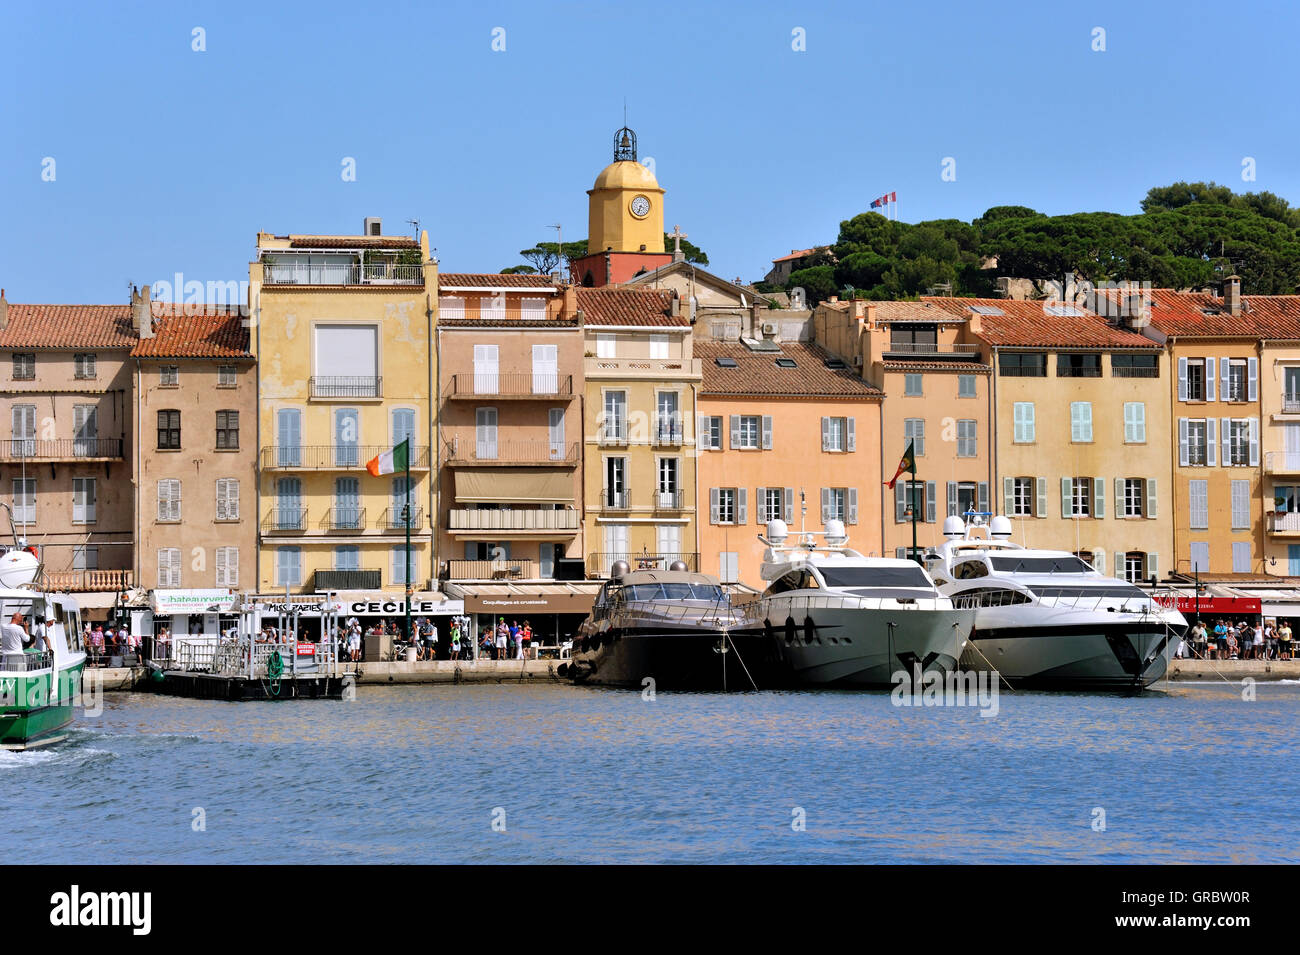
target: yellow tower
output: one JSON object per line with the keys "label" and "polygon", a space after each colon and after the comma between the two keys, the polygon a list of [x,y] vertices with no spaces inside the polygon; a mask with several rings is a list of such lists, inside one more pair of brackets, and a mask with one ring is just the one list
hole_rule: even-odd
{"label": "yellow tower", "polygon": [[614,161],[599,174],[592,189],[588,190],[589,210],[588,254],[607,252],[664,253],[662,200],[664,191],[649,168],[638,161],[635,133],[625,126],[615,134]]}

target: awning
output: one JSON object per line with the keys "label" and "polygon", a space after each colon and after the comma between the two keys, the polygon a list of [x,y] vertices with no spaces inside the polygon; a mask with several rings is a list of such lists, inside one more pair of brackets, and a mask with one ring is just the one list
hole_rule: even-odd
{"label": "awning", "polygon": [[119,596],[118,592],[79,592],[71,595],[80,609],[105,609],[114,607]]}
{"label": "awning", "polygon": [[455,496],[457,503],[572,503],[574,499],[574,481],[571,471],[539,468],[510,468],[506,469],[478,469],[458,470],[455,475]]}
{"label": "awning", "polygon": [[194,614],[209,613],[231,613],[239,599],[232,589],[156,589],[150,592],[149,600],[150,606],[156,615]]}
{"label": "awning", "polygon": [[[400,593],[380,591],[346,590],[335,592],[335,598],[342,606],[340,613],[344,616],[404,616],[406,611],[405,595]],[[466,612],[463,601],[439,592],[417,592],[412,596],[411,612],[412,616],[427,615],[458,615]]]}
{"label": "awning", "polygon": [[457,593],[463,596],[465,612],[472,613],[525,616],[530,613],[588,614],[601,585],[597,583],[555,582],[530,584],[447,584],[448,593]]}

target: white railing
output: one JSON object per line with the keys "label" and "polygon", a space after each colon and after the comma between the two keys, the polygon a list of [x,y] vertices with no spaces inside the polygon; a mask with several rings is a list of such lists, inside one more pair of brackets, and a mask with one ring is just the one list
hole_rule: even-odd
{"label": "white railing", "polygon": [[263,283],[270,285],[424,285],[423,266],[412,264],[371,263],[362,265],[291,263],[276,262],[263,264]]}
{"label": "white railing", "polygon": [[1295,512],[1277,512],[1270,514],[1270,529],[1275,532],[1282,531],[1295,531],[1300,532],[1300,511]]}
{"label": "white railing", "polygon": [[1265,459],[1265,467],[1267,471],[1277,473],[1300,473],[1300,452],[1290,451],[1283,452],[1266,452]]}

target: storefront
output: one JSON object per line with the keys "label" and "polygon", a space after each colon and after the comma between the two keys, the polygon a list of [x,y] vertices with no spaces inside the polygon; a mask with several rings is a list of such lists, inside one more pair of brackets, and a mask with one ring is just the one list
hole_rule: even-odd
{"label": "storefront", "polygon": [[573,581],[567,582],[552,582],[521,584],[447,583],[447,592],[461,596],[465,612],[472,619],[477,642],[481,642],[486,629],[504,620],[508,624],[529,625],[534,633],[533,644],[542,647],[557,647],[570,639],[590,611],[601,584],[596,582]]}
{"label": "storefront", "polygon": [[1230,620],[1235,623],[1242,621],[1253,623],[1258,621],[1262,612],[1261,600],[1257,597],[1229,596],[1212,593],[1203,593],[1198,597],[1193,588],[1171,592],[1166,590],[1152,594],[1154,601],[1163,607],[1175,609],[1182,613],[1189,623],[1194,623],[1198,613],[1201,620],[1206,622],[1222,619]]}
{"label": "storefront", "polygon": [[156,590],[149,592],[149,612],[132,611],[132,628],[139,626],[140,635],[152,635],[165,626],[173,637],[190,636],[218,637],[221,631],[234,625],[237,619],[239,596],[235,591],[223,589],[193,589],[189,590]]}

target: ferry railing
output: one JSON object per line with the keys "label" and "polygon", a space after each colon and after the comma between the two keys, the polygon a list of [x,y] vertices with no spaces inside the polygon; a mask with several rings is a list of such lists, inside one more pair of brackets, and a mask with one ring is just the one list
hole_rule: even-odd
{"label": "ferry railing", "polygon": [[[763,599],[768,602],[779,602],[787,604],[791,610],[858,609],[885,609],[905,611],[928,610],[937,609],[936,604],[944,598],[936,596],[919,596],[915,598],[878,598],[847,595],[801,596],[776,594]],[[761,608],[763,600],[747,605],[749,618],[761,621],[767,615]]]}
{"label": "ferry railing", "polygon": [[53,655],[48,651],[24,651],[21,655],[21,662],[19,662],[20,653],[5,654],[0,665],[0,670],[10,671],[27,672],[50,668],[53,664]]}
{"label": "ferry railing", "polygon": [[732,628],[742,626],[746,619],[742,608],[724,604],[712,604],[701,601],[689,605],[678,600],[666,601],[640,601],[614,609],[611,615],[625,621],[689,623],[707,627]]}

